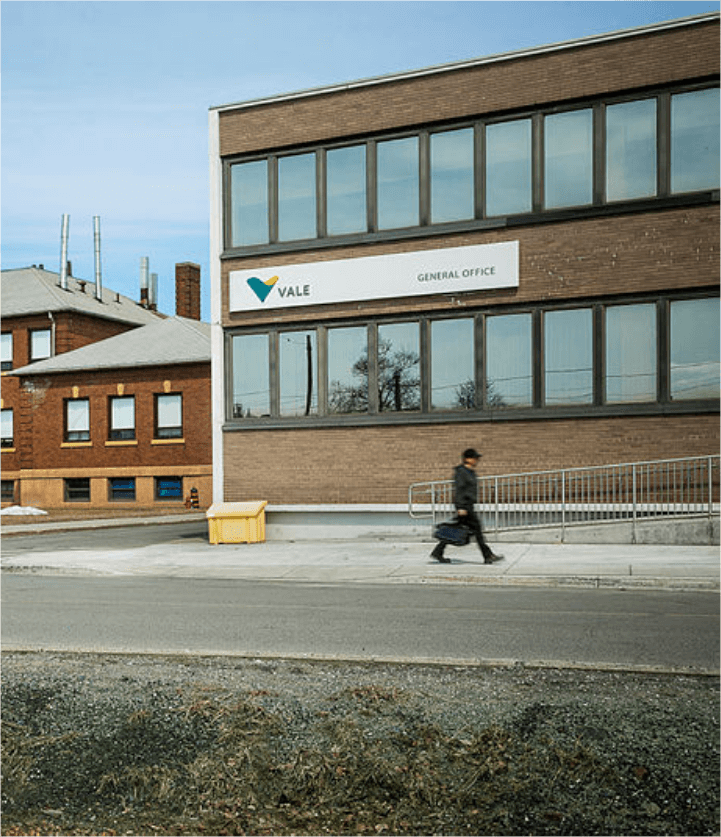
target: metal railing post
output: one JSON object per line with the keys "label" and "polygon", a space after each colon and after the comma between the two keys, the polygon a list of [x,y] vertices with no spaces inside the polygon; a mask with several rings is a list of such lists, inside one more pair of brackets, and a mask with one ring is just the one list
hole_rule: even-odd
{"label": "metal railing post", "polygon": [[636,468],[635,462],[632,466],[632,543],[636,543],[636,534],[637,512],[637,501]]}

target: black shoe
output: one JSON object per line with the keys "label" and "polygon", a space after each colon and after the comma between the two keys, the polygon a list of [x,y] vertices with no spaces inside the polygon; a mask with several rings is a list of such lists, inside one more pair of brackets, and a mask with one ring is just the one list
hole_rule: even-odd
{"label": "black shoe", "polygon": [[492,554],[484,559],[484,564],[492,564],[504,560],[504,556],[500,555]]}
{"label": "black shoe", "polygon": [[431,554],[431,557],[441,563],[450,563],[450,559],[443,556],[443,551],[436,547]]}

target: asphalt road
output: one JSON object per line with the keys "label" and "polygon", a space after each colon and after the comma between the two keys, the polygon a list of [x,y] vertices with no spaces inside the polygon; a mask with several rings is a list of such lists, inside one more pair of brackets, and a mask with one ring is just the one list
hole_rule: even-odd
{"label": "asphalt road", "polygon": [[719,602],[717,593],[668,591],[498,588],[455,586],[273,583],[242,580],[214,580],[146,577],[78,577],[4,573],[2,583],[2,648],[85,651],[236,654],[384,660],[503,661],[700,671],[719,670]]}

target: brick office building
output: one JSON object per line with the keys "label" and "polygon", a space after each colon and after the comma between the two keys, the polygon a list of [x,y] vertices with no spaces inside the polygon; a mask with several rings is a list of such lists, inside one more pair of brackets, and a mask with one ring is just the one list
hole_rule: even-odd
{"label": "brick office building", "polygon": [[200,314],[200,270],[196,264],[176,264],[176,318],[156,313],[152,298],[140,304],[104,288],[97,295],[82,281],[69,276],[63,289],[56,274],[36,268],[3,272],[3,366],[2,435],[3,505],[14,503],[42,508],[97,508],[178,507],[193,486],[198,489],[201,502],[209,505],[211,472],[210,395],[210,326],[196,321]]}
{"label": "brick office building", "polygon": [[355,503],[400,508],[411,482],[446,477],[464,447],[472,445],[485,452],[478,472],[492,474],[717,453],[719,444],[719,44],[717,13],[534,49],[215,108],[210,111],[212,202],[211,279],[216,339],[214,346],[214,500],[264,499],[275,505],[329,508]]}

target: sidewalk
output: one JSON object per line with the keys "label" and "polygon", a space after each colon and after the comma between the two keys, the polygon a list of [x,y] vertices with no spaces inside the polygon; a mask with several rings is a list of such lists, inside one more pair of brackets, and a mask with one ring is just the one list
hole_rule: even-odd
{"label": "sidewalk", "polygon": [[[683,590],[719,590],[719,547],[711,546],[605,545],[506,543],[493,545],[495,550],[506,556],[504,561],[486,566],[472,544],[460,549],[447,548],[451,564],[440,564],[430,558],[431,542],[402,542],[390,540],[299,541],[295,542],[271,541],[253,544],[210,544],[206,537],[185,537],[139,548],[98,550],[53,550],[52,531],[103,527],[104,521],[37,523],[3,527],[3,535],[47,532],[47,550],[1,557],[3,571],[45,573],[122,575],[299,582],[322,584],[353,583],[433,583],[621,588],[637,587]],[[122,526],[179,521],[168,518],[122,519]]]}

